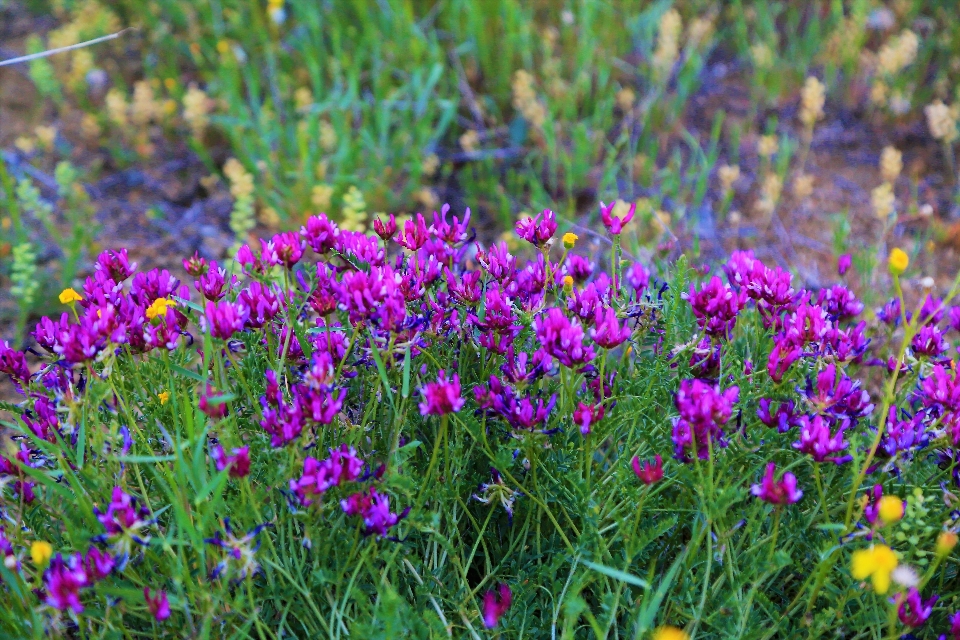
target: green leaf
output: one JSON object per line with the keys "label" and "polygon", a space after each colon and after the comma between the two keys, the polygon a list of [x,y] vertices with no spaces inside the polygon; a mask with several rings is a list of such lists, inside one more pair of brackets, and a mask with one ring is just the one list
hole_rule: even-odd
{"label": "green leaf", "polygon": [[592,569],[609,577],[646,590],[650,589],[650,584],[646,581],[629,573],[603,565],[589,561],[584,560],[583,564]]}

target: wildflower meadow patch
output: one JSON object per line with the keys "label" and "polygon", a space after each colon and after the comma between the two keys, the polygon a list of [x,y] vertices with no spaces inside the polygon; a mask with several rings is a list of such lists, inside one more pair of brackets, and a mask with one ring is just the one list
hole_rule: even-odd
{"label": "wildflower meadow patch", "polygon": [[[139,271],[123,249],[103,251],[82,287],[59,295],[65,311],[36,324],[27,354],[3,343],[0,364],[21,398],[5,404],[16,449],[0,459],[3,629],[16,637],[557,637],[893,637],[958,633],[956,447],[960,439],[960,385],[948,342],[959,322],[951,297],[927,296],[911,306],[898,295],[874,314],[841,281],[815,292],[797,288],[790,273],[739,250],[714,274],[679,262],[646,264],[619,255],[621,221],[605,207],[601,216],[614,243],[608,272],[578,254],[576,235],[562,235],[551,210],[516,225],[527,248],[474,242],[469,211],[455,216],[446,205],[431,218],[377,219],[374,234],[345,231],[321,214],[300,229],[242,246],[228,264],[185,258],[186,282],[163,270]],[[894,251],[889,261],[895,292],[909,258]]]}

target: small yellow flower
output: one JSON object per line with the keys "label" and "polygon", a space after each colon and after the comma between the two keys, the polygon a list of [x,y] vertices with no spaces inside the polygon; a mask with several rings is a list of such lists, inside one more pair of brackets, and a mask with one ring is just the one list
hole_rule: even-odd
{"label": "small yellow flower", "polygon": [[903,501],[899,498],[895,496],[884,496],[880,499],[879,508],[879,514],[881,519],[886,523],[893,523],[898,521],[903,517],[904,511]]}
{"label": "small yellow flower", "polygon": [[866,549],[857,550],[853,553],[851,567],[851,574],[854,579],[859,580],[871,579],[875,591],[881,595],[885,594],[889,588],[891,580],[891,574],[898,564],[897,556],[887,545],[879,544]]}
{"label": "small yellow flower", "polygon": [[83,300],[82,296],[72,288],[66,288],[60,293],[59,297],[59,301],[63,304],[71,304],[75,302]]}
{"label": "small yellow flower", "polygon": [[652,640],[688,640],[689,636],[684,630],[668,625],[657,628],[653,633]]}
{"label": "small yellow flower", "polygon": [[34,564],[38,566],[43,566],[47,564],[52,556],[53,550],[52,546],[49,542],[43,541],[34,541],[31,545],[30,550],[31,558]]}
{"label": "small yellow flower", "polygon": [[573,249],[575,245],[579,238],[578,235],[571,232],[567,232],[562,236],[562,240],[563,244],[566,249]]}
{"label": "small yellow flower", "polygon": [[901,248],[895,248],[890,251],[888,261],[888,265],[891,272],[895,275],[900,275],[906,270],[909,264],[909,256]]}
{"label": "small yellow flower", "polygon": [[162,297],[156,299],[146,310],[146,317],[151,320],[159,316],[164,316],[168,308],[176,306],[176,302]]}
{"label": "small yellow flower", "polygon": [[169,391],[164,391],[157,394],[158,399],[159,398],[161,405],[165,404],[169,401],[170,395]]}
{"label": "small yellow flower", "polygon": [[572,293],[574,280],[572,276],[567,275],[562,278],[563,288],[564,292],[568,294]]}
{"label": "small yellow flower", "polygon": [[956,545],[958,541],[958,537],[957,534],[951,531],[943,531],[938,537],[936,544],[936,551],[937,555],[944,556],[948,555]]}

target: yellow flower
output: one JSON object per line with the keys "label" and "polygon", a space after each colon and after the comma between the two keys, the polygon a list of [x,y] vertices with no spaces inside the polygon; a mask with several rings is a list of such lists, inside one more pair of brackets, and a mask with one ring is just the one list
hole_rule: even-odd
{"label": "yellow flower", "polygon": [[176,306],[176,302],[162,297],[156,299],[146,310],[146,317],[151,320],[159,316],[164,316],[168,308]]}
{"label": "yellow flower", "polygon": [[945,556],[951,552],[958,542],[958,538],[957,534],[951,531],[943,531],[938,537],[936,544],[936,551],[938,555]]}
{"label": "yellow flower", "polygon": [[891,272],[895,275],[900,275],[906,270],[909,264],[909,256],[901,248],[895,248],[890,251],[888,261],[888,265]]}
{"label": "yellow flower", "polygon": [[871,579],[874,588],[877,593],[882,595],[886,593],[889,588],[891,580],[891,574],[898,564],[897,556],[887,545],[879,544],[866,549],[857,550],[852,554],[851,573],[854,579],[859,580]]}
{"label": "yellow flower", "polygon": [[899,498],[895,496],[883,496],[880,501],[879,506],[879,514],[881,519],[886,523],[893,523],[898,521],[903,517],[904,511],[903,501]]}
{"label": "yellow flower", "polygon": [[573,249],[576,243],[579,238],[579,236],[571,232],[567,232],[562,236],[562,240],[563,244],[566,249]]}
{"label": "yellow flower", "polygon": [[30,552],[33,563],[38,566],[45,566],[51,558],[53,551],[52,545],[48,542],[44,541],[34,541],[31,545]]}
{"label": "yellow flower", "polygon": [[562,278],[563,288],[564,292],[568,294],[572,293],[574,280],[572,276],[567,275]]}
{"label": "yellow flower", "polygon": [[66,288],[60,293],[59,297],[59,301],[63,304],[71,304],[75,302],[83,300],[82,296],[72,288]]}
{"label": "yellow flower", "polygon": [[689,636],[686,632],[678,628],[667,625],[657,628],[653,633],[652,640],[688,640]]}
{"label": "yellow flower", "polygon": [[167,403],[170,397],[170,393],[168,391],[164,391],[157,394],[157,396],[161,402],[161,406]]}

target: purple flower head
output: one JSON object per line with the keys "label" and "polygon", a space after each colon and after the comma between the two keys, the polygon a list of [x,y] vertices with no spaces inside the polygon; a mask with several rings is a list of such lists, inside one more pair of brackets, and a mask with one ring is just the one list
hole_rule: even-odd
{"label": "purple flower head", "polygon": [[552,210],[544,209],[541,213],[532,218],[528,217],[523,218],[517,221],[515,229],[518,236],[537,247],[541,247],[547,245],[552,239],[557,230],[556,216]]}
{"label": "purple flower head", "polygon": [[371,266],[383,266],[385,255],[384,248],[376,237],[361,232],[341,231],[335,245],[336,250],[350,257],[354,262],[365,263]]}
{"label": "purple flower head", "polygon": [[325,254],[336,246],[338,237],[341,233],[336,224],[329,220],[325,214],[322,213],[318,216],[311,216],[306,222],[305,226],[301,228],[300,233],[308,245],[318,254]]}
{"label": "purple flower head", "polygon": [[871,525],[875,524],[879,517],[879,511],[880,501],[883,495],[883,490],[881,484],[875,484],[867,495],[867,503],[864,508],[864,519]]}
{"label": "purple flower head", "polygon": [[200,257],[198,252],[195,251],[194,255],[192,257],[183,259],[182,264],[185,271],[192,277],[199,277],[207,273],[208,269],[208,265],[206,259]]}
{"label": "purple flower head", "polygon": [[864,307],[863,303],[856,299],[853,293],[845,287],[841,285],[834,285],[833,287],[821,289],[818,295],[817,304],[821,306],[827,313],[832,318],[841,320],[853,318],[862,312]]}
{"label": "purple flower head", "polygon": [[395,216],[390,213],[388,220],[385,222],[379,217],[373,221],[373,227],[376,234],[385,242],[393,238],[397,231],[397,225]]}
{"label": "purple flower head", "polygon": [[886,303],[879,311],[877,315],[880,320],[886,324],[896,326],[901,322],[901,303],[899,298],[893,298]]}
{"label": "purple flower head", "polygon": [[447,215],[450,209],[450,204],[444,204],[441,208],[440,213],[434,212],[433,221],[430,230],[434,235],[445,243],[452,246],[460,245],[467,241],[469,234],[469,223],[471,215],[470,209],[466,208],[462,222],[455,214],[452,218],[452,223],[447,222]]}
{"label": "purple flower head", "polygon": [[304,244],[300,237],[297,233],[288,231],[274,235],[270,244],[272,245],[276,259],[276,263],[281,264],[288,269],[290,269],[299,262],[303,254]]}
{"label": "purple flower head", "polygon": [[69,609],[76,614],[81,613],[84,608],[79,597],[80,589],[89,586],[91,582],[84,566],[83,559],[80,553],[75,553],[65,560],[59,552],[51,561],[43,576],[44,586],[47,594],[45,600],[46,604],[58,610],[63,611]]}
{"label": "purple flower head", "polygon": [[769,353],[767,368],[768,374],[774,382],[780,383],[792,364],[798,360],[802,355],[803,351],[801,347],[782,337],[776,339],[773,350]]}
{"label": "purple flower head", "polygon": [[212,261],[207,269],[194,284],[195,289],[207,300],[213,302],[219,301],[226,294],[227,274],[226,270],[218,266],[217,261]]}
{"label": "purple flower head", "polygon": [[628,339],[632,333],[630,329],[625,326],[621,328],[620,324],[617,319],[617,313],[610,307],[603,308],[597,305],[593,322],[593,326],[589,331],[590,337],[601,347],[608,349],[612,349],[618,346]]}
{"label": "purple flower head", "polygon": [[804,414],[797,419],[801,439],[797,442],[793,443],[793,447],[804,453],[811,455],[816,462],[822,462],[826,460],[836,461],[829,457],[847,448],[848,444],[843,438],[843,432],[848,423],[842,422],[836,434],[831,435],[829,422],[819,415],[811,417]]}
{"label": "purple flower head", "polygon": [[504,377],[510,384],[528,384],[543,376],[547,368],[549,358],[541,351],[534,352],[532,356],[527,352],[515,353],[514,347],[510,345],[504,357],[505,361],[501,368]]}
{"label": "purple flower head", "polygon": [[482,268],[488,272],[492,278],[505,285],[514,278],[516,271],[516,258],[509,253],[506,242],[501,242],[495,244],[485,252],[478,248],[476,257]]}
{"label": "purple flower head", "polygon": [[779,433],[786,433],[796,422],[796,416],[794,412],[794,404],[792,400],[780,401],[775,412],[771,413],[770,408],[772,400],[768,399],[760,399],[757,414],[762,423],[768,427],[776,427]]}
{"label": "purple flower head", "polygon": [[921,381],[919,397],[925,407],[944,412],[960,412],[960,381],[955,370],[952,376],[944,366],[936,364],[929,376]]}
{"label": "purple flower head", "polygon": [[149,587],[144,587],[144,597],[149,611],[156,621],[163,621],[170,617],[171,613],[167,595],[165,591],[158,590],[154,596],[151,596]]}
{"label": "purple flower head", "polygon": [[568,318],[561,308],[552,307],[545,310],[536,317],[534,321],[537,339],[540,343],[544,352],[556,359],[563,365],[571,368],[585,364],[593,360],[597,355],[589,345],[584,345],[584,334],[582,326],[576,318],[572,319]]}
{"label": "purple flower head", "polygon": [[906,626],[914,628],[922,626],[931,615],[933,606],[939,598],[935,594],[925,601],[921,600],[920,594],[916,587],[910,587],[905,597],[901,592],[896,598],[898,605],[897,611],[899,620]]}
{"label": "purple flower head", "polygon": [[96,546],[91,546],[88,550],[84,562],[85,570],[90,578],[94,581],[102,580],[110,575],[116,565],[116,560],[111,554],[100,551]]}
{"label": "purple flower head", "polygon": [[852,257],[848,252],[839,256],[838,261],[838,275],[843,276],[851,268],[852,264]]}
{"label": "purple flower head", "polygon": [[223,300],[217,302],[207,302],[204,315],[200,320],[201,330],[209,331],[212,336],[224,340],[228,340],[237,332],[242,331],[250,315],[250,308],[241,302],[234,303]]}
{"label": "purple flower head", "polygon": [[240,293],[237,303],[250,310],[245,323],[246,328],[262,328],[281,312],[282,305],[282,294],[276,285],[265,285],[254,280]]}
{"label": "purple flower head", "polygon": [[787,320],[783,329],[782,335],[791,345],[802,346],[812,343],[820,343],[830,326],[829,320],[826,311],[818,305],[812,305],[803,300]]}
{"label": "purple flower head", "polygon": [[12,349],[6,341],[0,341],[0,372],[9,375],[19,391],[24,384],[28,383],[30,376],[30,372],[23,352]]}
{"label": "purple flower head", "polygon": [[627,269],[624,275],[627,283],[635,292],[639,296],[649,286],[651,274],[649,270],[644,265],[639,262],[635,262]]}
{"label": "purple flower head", "polygon": [[390,511],[389,499],[387,495],[379,493],[375,488],[371,488],[368,493],[356,493],[341,501],[341,507],[347,516],[360,516],[365,526],[365,536],[374,534],[380,537],[385,537],[390,527],[394,526],[408,514],[409,508],[399,515]]}
{"label": "purple flower head", "polygon": [[727,423],[732,414],[733,406],[739,398],[739,387],[733,386],[722,392],[719,387],[697,379],[681,381],[679,389],[675,397],[675,404],[680,414],[674,421],[672,437],[676,450],[676,456],[679,460],[689,461],[688,453],[695,452],[700,459],[708,459],[711,443],[725,447],[722,427]]}
{"label": "purple flower head", "polygon": [[101,512],[98,507],[94,507],[94,512],[97,518],[106,531],[106,537],[114,541],[123,553],[128,553],[132,542],[142,545],[146,545],[151,537],[143,531],[153,522],[149,517],[149,510],[144,506],[137,508],[137,500],[117,486],[113,489],[111,502],[105,512]]}
{"label": "purple flower head", "polygon": [[496,591],[490,590],[485,593],[483,603],[483,621],[486,628],[491,629],[496,627],[503,616],[509,610],[512,600],[512,592],[506,584],[500,583]]}
{"label": "purple flower head", "polygon": [[845,374],[842,369],[831,363],[816,375],[816,386],[809,378],[803,393],[812,409],[835,420],[846,419],[853,422],[860,418],[868,416],[872,413],[874,406],[870,401],[868,391],[861,389],[861,381],[854,381]]}
{"label": "purple flower head", "polygon": [[417,251],[426,243],[429,236],[429,232],[424,218],[421,213],[417,213],[414,218],[405,222],[403,229],[403,233],[396,238],[397,243],[411,251]]}
{"label": "purple flower head", "polygon": [[931,325],[936,325],[942,320],[945,312],[945,308],[942,299],[929,293],[924,299],[924,301],[919,312],[919,318],[920,322],[927,323]]}
{"label": "purple flower head", "polygon": [[137,267],[137,263],[130,264],[128,257],[128,253],[126,249],[121,249],[117,252],[108,250],[101,253],[98,257],[95,266],[96,270],[102,271],[112,280],[116,283],[121,283],[131,276],[135,271]]}
{"label": "purple flower head", "polygon": [[719,341],[715,343],[708,337],[704,337],[693,347],[689,363],[692,373],[695,377],[705,379],[715,379],[719,376],[721,361],[721,350],[722,346]]}
{"label": "purple flower head", "polygon": [[605,407],[601,404],[596,405],[579,402],[577,407],[573,413],[573,422],[580,427],[581,434],[585,436],[591,433],[591,426],[601,420],[605,414]]}
{"label": "purple flower head", "polygon": [[702,330],[711,335],[727,337],[735,325],[737,316],[744,304],[746,297],[742,294],[738,295],[729,285],[723,284],[719,277],[713,276],[709,282],[705,284],[698,290],[691,283],[689,293],[682,296],[690,302],[694,314]]}
{"label": "purple flower head", "polygon": [[217,444],[211,449],[211,456],[215,463],[216,467],[219,472],[229,468],[229,476],[235,478],[241,478],[247,476],[250,470],[250,466],[249,447],[247,446],[233,449],[229,455],[226,454],[221,445]]}
{"label": "purple flower head", "polygon": [[613,215],[613,211],[616,206],[617,202],[616,200],[607,205],[602,202],[600,204],[601,219],[604,225],[611,234],[616,235],[620,235],[624,227],[633,219],[637,206],[636,202],[631,204],[627,214],[621,219],[617,216]]}
{"label": "purple flower head", "polygon": [[257,574],[260,565],[256,562],[255,555],[260,546],[259,535],[265,528],[273,525],[268,523],[258,525],[241,536],[236,535],[232,529],[229,518],[224,520],[224,532],[216,531],[213,538],[204,539],[206,543],[214,545],[224,550],[226,556],[215,568],[210,577],[214,579],[227,573],[233,574],[235,581],[241,581],[249,575]]}
{"label": "purple flower head", "polygon": [[154,269],[147,272],[136,273],[131,283],[130,296],[139,306],[147,307],[159,298],[171,298],[177,295],[183,298],[189,297],[187,287],[180,288],[180,281],[166,270]]}
{"label": "purple flower head", "polygon": [[781,480],[775,480],[774,474],[776,466],[774,462],[769,462],[766,467],[766,471],[761,483],[752,485],[751,493],[762,500],[773,505],[779,506],[796,503],[802,496],[803,492],[797,488],[796,476],[789,472],[785,473]]}
{"label": "purple flower head", "polygon": [[[563,264],[562,270],[556,274],[558,284],[562,281],[563,276],[570,275],[576,283],[583,283],[594,273],[594,264],[582,256],[575,254],[568,254]],[[628,279],[631,272],[637,265],[636,264],[626,271]],[[644,269],[641,264],[640,269]]]}
{"label": "purple flower head", "polygon": [[754,272],[758,265],[763,266],[761,262],[756,259],[752,250],[738,250],[732,252],[730,258],[723,267],[725,273],[730,284],[739,287],[745,287],[752,281]]}
{"label": "purple flower head", "polygon": [[420,391],[424,399],[419,405],[420,415],[443,415],[460,411],[465,402],[461,395],[461,387],[458,374],[454,374],[452,379],[447,377],[444,370],[440,370],[436,382],[427,383]]}
{"label": "purple flower head", "polygon": [[842,363],[847,362],[860,363],[871,340],[865,336],[866,322],[862,321],[855,325],[842,330],[832,326],[824,336],[822,345],[824,352],[832,354],[835,360]]}
{"label": "purple flower head", "polygon": [[208,383],[205,388],[204,392],[200,395],[198,403],[198,408],[205,414],[211,418],[218,419],[225,417],[227,414],[227,403],[220,397],[223,395],[214,388]]}
{"label": "purple flower head", "polygon": [[911,347],[915,354],[919,357],[937,358],[947,351],[948,345],[945,341],[941,330],[935,324],[927,324],[922,327],[913,338],[911,342]]}
{"label": "purple flower head", "polygon": [[960,640],[960,610],[950,617],[951,627],[951,635],[953,636],[953,640]]}
{"label": "purple flower head", "polygon": [[354,482],[359,478],[363,468],[363,461],[358,457],[355,449],[343,444],[337,449],[329,449],[330,456],[322,461],[312,457],[307,457],[304,462],[304,471],[299,479],[290,481],[290,488],[299,498],[302,504],[306,506],[312,503],[311,496],[321,495],[331,488],[346,482]]}
{"label": "purple flower head", "polygon": [[635,475],[646,485],[651,485],[661,480],[664,475],[661,455],[656,454],[653,464],[649,461],[644,461],[642,465],[639,457],[634,456],[632,460],[632,465]]}
{"label": "purple flower head", "polygon": [[911,416],[901,409],[902,419],[898,418],[897,407],[890,407],[884,433],[877,451],[877,455],[883,455],[892,458],[900,454],[925,447],[929,441],[930,436],[926,433],[925,426],[926,412],[920,411]]}

